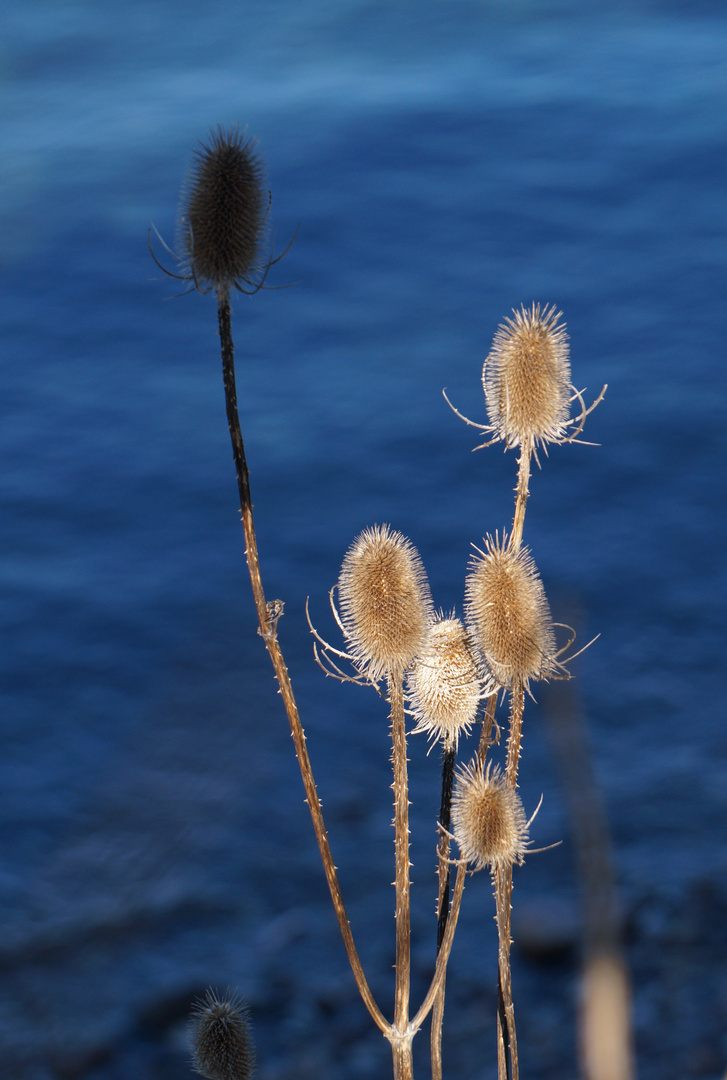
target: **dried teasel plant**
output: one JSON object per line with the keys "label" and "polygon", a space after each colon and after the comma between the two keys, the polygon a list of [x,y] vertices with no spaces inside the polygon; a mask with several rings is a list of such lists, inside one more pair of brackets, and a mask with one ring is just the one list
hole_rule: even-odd
{"label": "dried teasel plant", "polygon": [[[409,540],[386,524],[365,529],[349,548],[330,600],[346,649],[334,649],[315,632],[315,656],[329,675],[373,687],[390,702],[395,831],[396,952],[393,1020],[388,1020],[373,997],[356,948],[330,847],[300,717],[277,633],[283,602],[266,600],[260,571],[248,470],[237,409],[230,301],[231,288],[251,294],[266,286],[267,273],[277,259],[260,260],[270,203],[254,143],[238,131],[219,128],[201,148],[183,198],[176,277],[202,292],[216,289],[227,416],[236,468],[247,561],[261,637],[270,656],[291,730],[306,797],[340,931],[361,997],[373,1020],[391,1046],[395,1080],[413,1080],[412,1041],[432,1010],[432,1080],[442,1080],[441,1035],[446,970],[459,914],[467,868],[489,867],[494,880],[499,949],[498,1080],[519,1080],[509,958],[512,869],[528,848],[528,824],[516,789],[524,698],[532,681],[568,676],[555,644],[554,626],[537,570],[522,541],[531,456],[549,444],[579,441],[585,420],[604,393],[588,408],[571,382],[567,334],[554,307],[523,307],[499,327],[482,373],[489,423],[472,425],[509,447],[520,447],[515,515],[509,537],[487,536],[484,551],[476,549],[466,582],[466,621],[435,615],[421,559]],[[410,905],[408,788],[405,701],[420,730],[442,741],[444,764],[438,849],[437,956],[433,976],[421,1005],[412,1017],[410,1007]],[[195,1067],[209,1080],[249,1080],[255,1057],[245,1011],[237,999],[210,993],[195,1006],[192,1021]],[[504,775],[486,759],[497,726],[495,684],[510,698],[507,759]],[[483,701],[487,699],[477,757],[453,779],[458,741],[470,732]],[[450,887],[449,825],[461,851],[454,888]],[[353,675],[341,669],[339,660],[351,663]],[[581,406],[577,416],[569,415],[574,400]]]}
{"label": "dried teasel plant", "polygon": [[528,844],[528,822],[517,790],[507,784],[499,768],[476,759],[457,770],[452,805],[452,830],[463,859],[476,871],[489,867],[492,871],[522,863]]}
{"label": "dried teasel plant", "polygon": [[[471,421],[457,410],[443,391],[445,399],[460,420],[493,437],[475,449],[481,449],[500,441],[508,448],[520,448],[515,511],[511,533],[511,545],[518,548],[521,543],[526,504],[529,494],[530,461],[540,445],[546,452],[548,444],[578,442],[587,418],[605,396],[606,384],[590,406],[586,406],[583,393],[571,384],[568,338],[561,312],[554,306],[533,303],[530,308],[513,309],[513,318],[506,317],[495,334],[490,352],[483,365],[482,378],[489,423],[485,425]],[[573,418],[570,414],[571,406],[576,400],[581,409]]]}
{"label": "dried teasel plant", "polygon": [[512,549],[504,532],[501,543],[497,534],[485,537],[485,551],[475,547],[465,585],[466,615],[473,637],[481,650],[490,671],[501,687],[509,689],[516,685],[528,688],[530,680],[546,679],[566,671],[559,661],[550,610],[540,576],[528,550],[524,548]]}
{"label": "dried teasel plant", "polygon": [[355,667],[375,683],[386,675],[400,679],[424,645],[427,628],[432,618],[432,603],[425,572],[417,551],[408,539],[386,524],[367,528],[357,537],[344,558],[338,582],[340,619]]}
{"label": "dried teasel plant", "polygon": [[452,615],[446,618],[441,615],[429,625],[424,642],[407,677],[407,687],[410,710],[417,723],[413,733],[424,732],[432,739],[440,739],[445,749],[457,747],[460,735],[470,733],[483,700],[494,692],[493,681],[472,642],[470,633],[461,620]]}

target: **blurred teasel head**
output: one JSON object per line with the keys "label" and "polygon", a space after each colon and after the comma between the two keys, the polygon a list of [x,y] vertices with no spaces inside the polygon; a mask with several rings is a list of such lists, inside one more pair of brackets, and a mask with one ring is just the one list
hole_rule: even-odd
{"label": "blurred teasel head", "polygon": [[417,723],[415,731],[426,732],[433,738],[441,738],[447,749],[456,748],[460,734],[469,732],[477,714],[481,701],[493,691],[494,687],[472,645],[469,633],[461,621],[453,616],[447,618],[441,617],[429,625],[423,645],[417,655],[415,663],[407,679],[409,703]]}
{"label": "blurred teasel head", "polygon": [[508,785],[499,770],[476,759],[468,765],[459,768],[456,774],[452,804],[453,833],[463,859],[479,870],[489,866],[492,871],[522,862],[528,843],[528,825],[520,798],[515,788]]}
{"label": "blurred teasel head", "polygon": [[491,672],[499,684],[508,689],[518,685],[527,687],[530,679],[546,679],[559,671],[552,620],[544,589],[536,567],[526,548],[513,550],[507,545],[504,533],[502,544],[488,535],[485,540],[485,550],[472,557],[465,587],[467,622]]}
{"label": "blurred teasel head", "polygon": [[427,629],[432,616],[432,602],[424,568],[416,550],[408,539],[388,525],[377,525],[366,529],[357,537],[344,558],[338,582],[338,591],[342,627],[357,668],[375,683],[385,675],[400,678],[423,646]]}
{"label": "blurred teasel head", "polygon": [[513,318],[506,318],[496,332],[490,352],[484,364],[482,376],[490,429],[496,441],[504,440],[508,447],[529,446],[567,440],[570,421],[571,384],[568,339],[561,313],[554,308],[534,304],[528,309],[513,310]]}
{"label": "blurred teasel head", "polygon": [[215,991],[209,989],[203,999],[195,1003],[190,1021],[190,1036],[194,1069],[206,1080],[250,1080],[255,1067],[255,1052],[252,1032],[247,1010],[242,1000],[228,992],[224,997],[218,997]]}
{"label": "blurred teasel head", "polygon": [[264,168],[255,151],[256,143],[235,128],[228,130],[219,127],[196,152],[191,175],[184,189],[180,214],[179,233],[182,257],[187,269],[186,277],[201,291],[234,286],[242,291],[256,291],[261,283],[256,276],[261,269],[255,263],[262,241],[269,197],[263,188]]}

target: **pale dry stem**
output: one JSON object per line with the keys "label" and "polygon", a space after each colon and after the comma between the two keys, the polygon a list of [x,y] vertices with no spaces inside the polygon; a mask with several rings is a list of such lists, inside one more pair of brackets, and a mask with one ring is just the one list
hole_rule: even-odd
{"label": "pale dry stem", "polygon": [[[505,867],[496,867],[493,873],[494,890],[496,903],[496,917],[498,933],[498,953],[500,980],[505,1020],[507,1030],[503,1032],[501,1023],[498,1024],[499,1037],[498,1058],[498,1080],[519,1080],[518,1060],[514,1010],[512,995],[510,958],[511,932],[512,864]],[[508,1055],[510,1066],[509,1075],[507,1069],[507,1061]]]}
{"label": "pale dry stem", "polygon": [[518,476],[516,488],[516,499],[512,531],[510,539],[510,546],[512,551],[518,551],[521,547],[526,506],[529,494],[529,484],[531,460],[533,449],[533,441],[529,439],[521,444],[518,462]]}
{"label": "pale dry stem", "polygon": [[394,797],[396,920],[396,957],[394,1027],[402,1033],[407,1029],[409,1018],[410,967],[410,882],[407,759],[403,683],[401,676],[389,676],[388,682],[391,705],[391,719],[393,782]]}

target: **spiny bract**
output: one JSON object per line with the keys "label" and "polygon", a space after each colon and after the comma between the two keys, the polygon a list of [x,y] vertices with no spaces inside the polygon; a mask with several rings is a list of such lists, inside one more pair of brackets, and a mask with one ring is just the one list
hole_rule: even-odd
{"label": "spiny bract", "polygon": [[193,1067],[207,1080],[250,1080],[255,1067],[255,1049],[247,1010],[241,999],[229,993],[221,998],[210,988],[204,998],[195,1003],[190,1021],[190,1036],[192,1045]]}
{"label": "spiny bract", "polygon": [[491,349],[483,368],[482,378],[491,430],[497,440],[504,440],[509,447],[564,441],[569,423],[571,385],[568,340],[565,325],[559,321],[563,315],[553,306],[549,308],[534,304],[528,309],[513,310],[514,319],[506,318],[496,332]]}
{"label": "spiny bract", "polygon": [[189,276],[202,291],[215,287],[254,285],[250,275],[256,270],[255,261],[262,238],[266,201],[262,188],[263,166],[254,152],[255,142],[234,129],[226,131],[220,127],[197,152],[191,177],[185,189],[180,219],[181,244],[188,267]]}
{"label": "spiny bract", "polygon": [[417,551],[408,539],[388,525],[366,528],[357,538],[344,558],[338,584],[342,624],[357,667],[375,682],[387,674],[400,677],[422,647],[432,612],[432,603],[424,569]]}
{"label": "spiny bract", "polygon": [[482,665],[473,650],[468,631],[460,620],[452,616],[448,618],[441,617],[429,626],[425,641],[407,681],[411,709],[417,721],[416,731],[425,731],[433,737],[442,739],[447,747],[456,747],[460,733],[468,733],[476,717],[480,702],[492,689],[492,682],[485,677]]}
{"label": "spiny bract", "polygon": [[527,549],[510,550],[504,534],[502,545],[490,536],[485,539],[486,551],[472,558],[465,588],[467,622],[491,672],[500,685],[507,688],[518,685],[527,687],[530,679],[547,679],[558,671],[555,640],[549,607],[537,569]]}
{"label": "spiny bract", "polygon": [[467,766],[460,767],[456,774],[452,805],[453,833],[463,858],[477,870],[490,866],[492,870],[522,862],[528,844],[528,825],[520,798],[515,788],[508,786],[500,771],[490,763],[485,767],[476,759]]}

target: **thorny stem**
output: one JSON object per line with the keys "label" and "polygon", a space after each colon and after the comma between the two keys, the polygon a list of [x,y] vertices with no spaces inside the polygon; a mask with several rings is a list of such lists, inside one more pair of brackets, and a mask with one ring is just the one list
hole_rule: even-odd
{"label": "thorny stem", "polygon": [[532,439],[527,439],[521,443],[518,464],[518,476],[516,488],[516,500],[510,544],[511,550],[518,551],[521,547],[526,506],[529,494],[529,485],[531,458],[533,451]]}
{"label": "thorny stem", "polygon": [[[444,747],[442,767],[442,794],[440,812],[440,828],[438,846],[438,901],[437,956],[440,951],[448,919],[450,895],[450,865],[449,861],[450,843],[449,832],[451,821],[451,807],[456,749],[453,743]],[[445,995],[446,972],[433,1006],[430,1039],[432,1080],[441,1080],[442,1072],[441,1043]]]}
{"label": "thorny stem", "polygon": [[[497,694],[492,694],[488,699],[485,714],[483,720],[483,724],[477,753],[479,765],[483,765],[486,757],[487,752],[493,741],[492,736],[497,699]],[[497,735],[494,741],[499,743],[499,728]]]}
{"label": "thorny stem", "polygon": [[496,903],[496,918],[498,933],[498,942],[500,1009],[498,1016],[498,1080],[518,1080],[519,1074],[511,980],[510,958],[511,926],[512,866],[496,868],[493,873],[493,880]]}
{"label": "thorny stem", "polygon": [[218,315],[227,416],[237,475],[247,560],[253,595],[261,633],[271,659],[288,718],[308,804],[334,909],[349,961],[361,996],[372,1018],[384,1035],[388,1037],[391,1029],[375,1002],[362,968],[347,916],[332,856],[307,750],[305,736],[295,700],[289,675],[277,637],[277,616],[272,605],[267,605],[262,584],[253,518],[248,471],[238,414],[234,370],[234,349],[231,331],[231,314],[228,288],[218,287]]}
{"label": "thorny stem", "polygon": [[396,957],[394,1027],[400,1034],[406,1031],[409,1019],[410,969],[410,883],[407,760],[403,684],[400,676],[389,675],[388,681],[391,709],[391,724],[394,803],[396,918]]}
{"label": "thorny stem", "polygon": [[[498,1070],[499,1080],[518,1080],[517,1045],[512,994],[510,961],[512,880],[512,866],[495,870],[493,875],[498,933],[498,949],[501,1008],[498,1018]],[[507,784],[514,789],[517,785],[517,773],[520,749],[524,700],[524,687],[520,684],[515,684],[510,692],[510,718],[505,778]]]}
{"label": "thorny stem", "polygon": [[515,683],[510,692],[510,711],[506,769],[505,778],[508,785],[514,789],[517,785],[517,776],[520,752],[525,691],[523,685]]}

